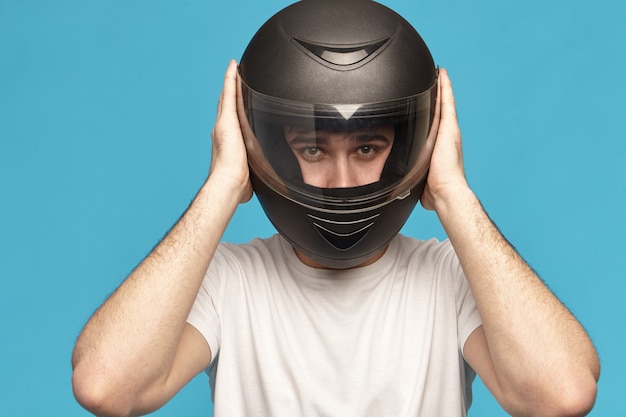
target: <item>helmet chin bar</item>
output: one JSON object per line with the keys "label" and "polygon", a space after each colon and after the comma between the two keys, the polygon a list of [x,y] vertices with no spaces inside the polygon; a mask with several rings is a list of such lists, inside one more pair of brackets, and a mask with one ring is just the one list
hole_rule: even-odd
{"label": "helmet chin bar", "polygon": [[321,205],[317,208],[310,205],[304,205],[275,191],[251,172],[251,180],[257,196],[269,219],[280,234],[295,248],[311,259],[328,268],[339,269],[351,268],[360,265],[375,256],[400,230],[408,218],[418,201],[425,184],[425,178],[417,184],[405,198],[398,198],[379,205],[357,211],[349,210],[329,210]]}

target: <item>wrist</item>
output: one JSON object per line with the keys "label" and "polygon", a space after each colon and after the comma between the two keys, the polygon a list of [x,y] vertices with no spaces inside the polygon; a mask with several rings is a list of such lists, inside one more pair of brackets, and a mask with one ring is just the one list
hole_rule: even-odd
{"label": "wrist", "polygon": [[196,213],[197,221],[202,224],[210,224],[214,225],[223,224],[224,230],[240,203],[242,193],[231,179],[211,173],[199,190],[191,204],[188,211]]}
{"label": "wrist", "polygon": [[444,192],[439,193],[433,201],[434,208],[440,221],[446,230],[459,228],[465,224],[479,212],[483,212],[482,205],[472,190],[466,184],[454,187],[450,187]]}
{"label": "wrist", "polygon": [[252,193],[248,170],[241,172],[233,172],[232,170],[220,169],[212,169],[207,179],[203,185],[203,188],[209,188],[214,190],[219,195],[223,196],[224,200],[232,200],[236,206],[240,203],[248,201],[251,197]]}
{"label": "wrist", "polygon": [[438,187],[429,189],[429,196],[431,208],[433,210],[440,216],[450,211],[461,207],[476,198],[466,181],[460,181],[457,183],[451,183]]}

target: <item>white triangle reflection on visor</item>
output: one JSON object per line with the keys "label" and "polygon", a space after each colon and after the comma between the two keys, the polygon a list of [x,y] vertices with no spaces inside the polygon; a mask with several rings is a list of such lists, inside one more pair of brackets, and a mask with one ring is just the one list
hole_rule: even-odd
{"label": "white triangle reflection on visor", "polygon": [[336,105],[332,105],[340,115],[346,120],[350,119],[360,108],[361,107],[360,105],[352,104],[340,104]]}

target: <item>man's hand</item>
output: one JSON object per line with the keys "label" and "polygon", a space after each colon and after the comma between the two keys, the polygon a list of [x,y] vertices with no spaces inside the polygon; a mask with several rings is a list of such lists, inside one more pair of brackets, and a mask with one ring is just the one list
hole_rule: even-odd
{"label": "man's hand", "polygon": [[237,73],[237,66],[235,61],[231,61],[224,78],[224,86],[219,100],[217,118],[212,134],[212,156],[210,176],[217,176],[223,186],[233,190],[240,198],[240,202],[247,202],[252,196],[252,187],[249,180],[249,174],[246,151],[236,109]]}
{"label": "man's hand", "polygon": [[446,198],[453,195],[460,189],[467,189],[468,187],[464,172],[461,135],[456,114],[456,106],[451,83],[446,70],[441,68],[439,75],[441,106],[441,117],[436,141],[431,160],[427,183],[421,199],[422,206],[429,210],[438,210],[438,206],[444,202]]}
{"label": "man's hand", "polygon": [[451,84],[446,71],[440,71],[441,119],[426,186],[422,198],[422,205],[427,209],[435,210],[454,248],[473,293],[483,324],[467,340],[463,350],[464,357],[502,406],[512,415],[559,415],[578,416],[587,414],[595,401],[599,365],[597,354],[588,336],[580,324],[550,291],[497,229],[468,185],[464,174],[461,139]]}

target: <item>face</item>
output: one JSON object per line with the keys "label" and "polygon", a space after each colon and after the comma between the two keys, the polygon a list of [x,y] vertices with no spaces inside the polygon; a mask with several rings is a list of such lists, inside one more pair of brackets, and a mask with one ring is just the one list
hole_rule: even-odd
{"label": "face", "polygon": [[394,130],[392,125],[385,125],[377,127],[360,129],[344,132],[340,132],[325,130],[313,130],[296,127],[285,127],[285,137],[300,166],[304,182],[310,185],[322,188],[342,188],[353,187],[370,184],[379,180],[385,163],[393,145],[394,137]]}

